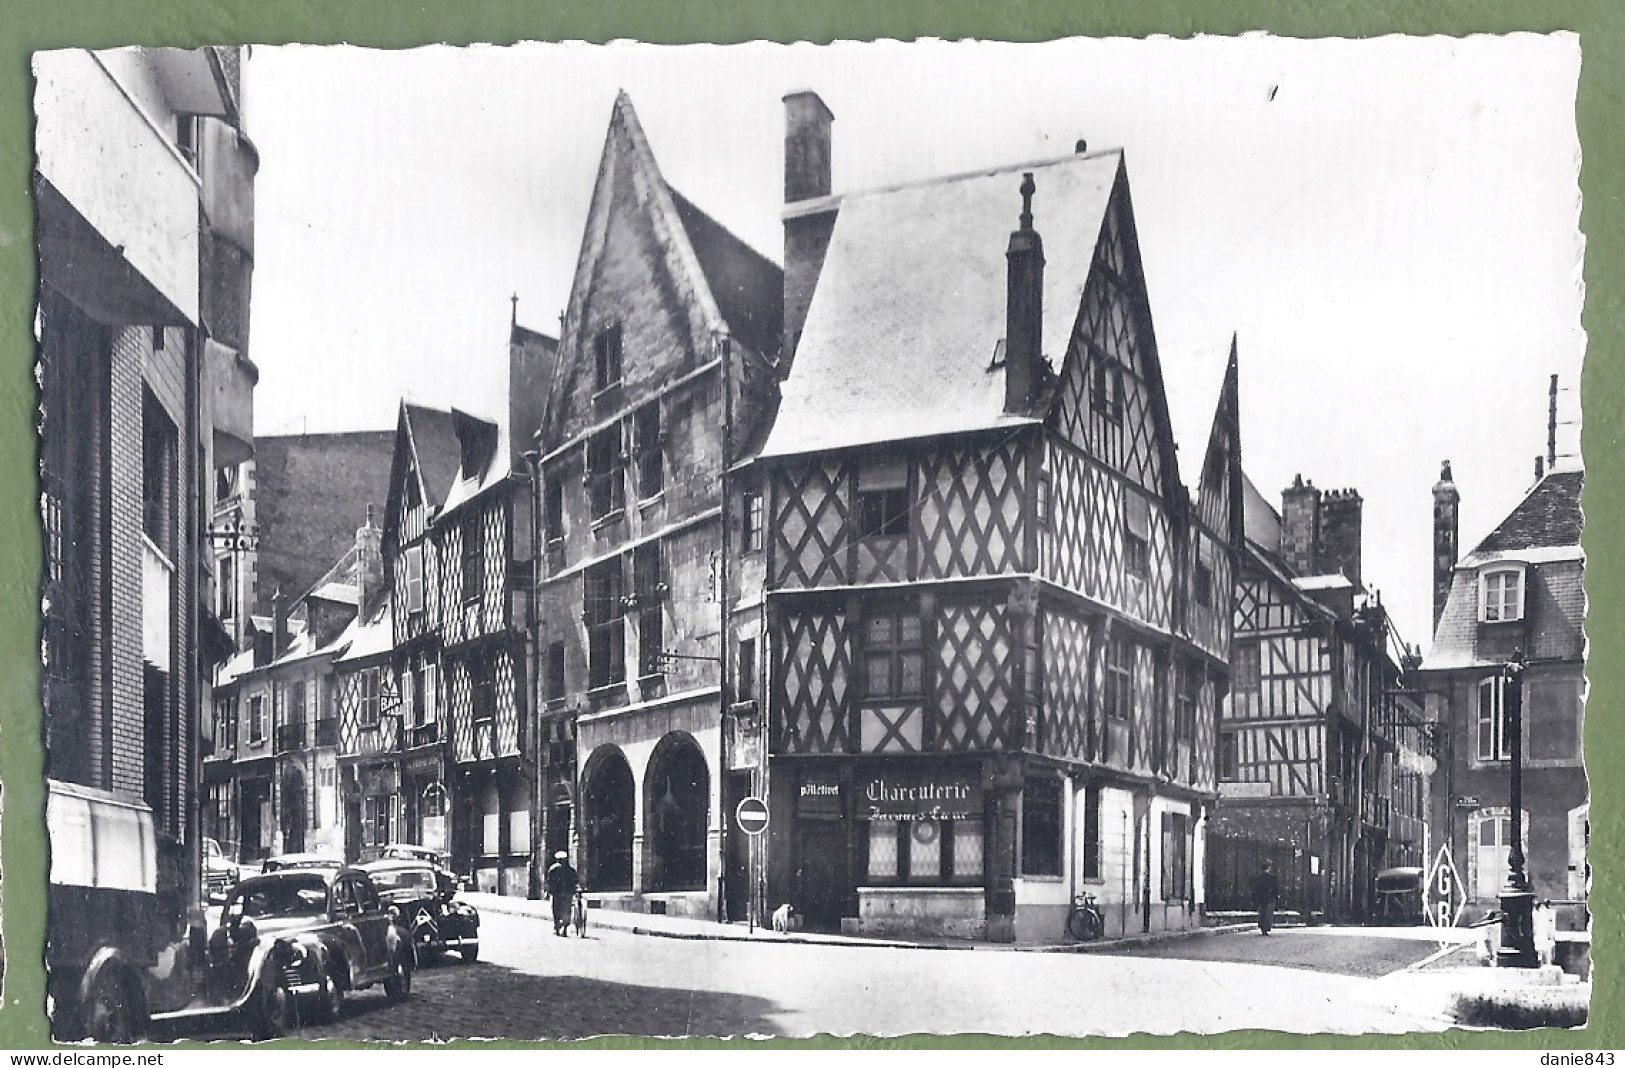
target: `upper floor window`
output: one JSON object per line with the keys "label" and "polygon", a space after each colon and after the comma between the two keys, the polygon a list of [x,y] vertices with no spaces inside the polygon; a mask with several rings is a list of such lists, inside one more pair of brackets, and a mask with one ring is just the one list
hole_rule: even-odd
{"label": "upper floor window", "polygon": [[217,558],[218,571],[217,594],[218,615],[221,620],[234,619],[237,614],[237,584],[234,556],[228,554]]}
{"label": "upper floor window", "polygon": [[621,328],[619,323],[599,331],[594,340],[595,372],[595,389],[601,391],[619,383],[622,379],[621,354]]}
{"label": "upper floor window", "polygon": [[866,698],[897,698],[922,694],[924,655],[922,629],[918,612],[912,604],[889,611],[882,610],[870,616],[865,623],[863,661]]}
{"label": "upper floor window", "polygon": [[249,704],[249,741],[253,743],[262,742],[265,736],[265,725],[264,702],[262,694],[250,697]]}
{"label": "upper floor window", "polygon": [[1097,352],[1094,359],[1094,386],[1091,396],[1091,405],[1094,410],[1114,422],[1121,421],[1123,410],[1123,369],[1118,360]]}
{"label": "upper floor window", "polygon": [[624,611],[622,564],[617,556],[590,569],[585,576],[584,619],[588,632],[588,687],[596,688],[622,682],[625,678]]}
{"label": "upper floor window", "polygon": [[471,516],[464,524],[462,529],[461,568],[463,598],[466,602],[480,597],[482,584],[481,565],[482,559],[481,528],[477,516]]}
{"label": "upper floor window", "polygon": [[754,638],[745,638],[740,640],[738,648],[738,664],[736,676],[736,699],[740,702],[754,700],[756,696],[756,642]]}
{"label": "upper floor window", "polygon": [[1195,565],[1194,584],[1194,597],[1197,604],[1203,607],[1212,607],[1213,601],[1213,571],[1205,562],[1198,560]]}
{"label": "upper floor window", "polygon": [[496,671],[495,654],[489,650],[476,650],[469,659],[470,690],[472,719],[475,723],[494,720],[496,712],[496,696],[495,679]]}
{"label": "upper floor window", "polygon": [[380,723],[380,697],[379,674],[376,669],[369,669],[358,673],[357,685],[359,689],[358,701],[360,726],[368,728],[375,727]]}
{"label": "upper floor window", "polygon": [[763,546],[763,526],[764,504],[761,492],[755,489],[746,491],[743,495],[741,511],[741,550],[747,553],[761,550]]}
{"label": "upper floor window", "polygon": [[1135,644],[1122,638],[1112,638],[1108,646],[1104,683],[1104,706],[1106,717],[1128,721],[1131,712],[1134,686]]}
{"label": "upper floor window", "polygon": [[1184,742],[1192,741],[1195,737],[1195,725],[1203,679],[1203,673],[1199,664],[1185,663],[1178,670],[1174,731],[1176,740]]}
{"label": "upper floor window", "polygon": [[621,449],[621,426],[617,423],[605,428],[587,440],[587,478],[591,516],[596,521],[624,508],[623,455]]}
{"label": "upper floor window", "polygon": [[1232,654],[1231,674],[1232,688],[1239,693],[1257,693],[1261,683],[1260,647],[1257,643],[1238,644],[1233,647]]}
{"label": "upper floor window", "polygon": [[566,696],[565,659],[565,644],[560,641],[551,643],[548,647],[546,657],[546,697],[548,701],[561,700]]}
{"label": "upper floor window", "polygon": [[661,492],[664,486],[663,477],[663,460],[664,436],[661,425],[661,415],[659,401],[653,401],[639,408],[635,416],[638,490],[640,499],[649,499]]}
{"label": "upper floor window", "polygon": [[857,501],[858,534],[861,538],[905,536],[908,532],[910,505],[906,461],[890,460],[866,465],[860,473]]}
{"label": "upper floor window", "polygon": [[547,542],[561,541],[564,536],[564,510],[562,482],[556,477],[550,477],[545,481],[543,501],[544,529]]}
{"label": "upper floor window", "polygon": [[1523,619],[1524,608],[1523,568],[1506,568],[1483,572],[1480,577],[1481,589],[1481,622],[1505,622]]}
{"label": "upper floor window", "polygon": [[153,395],[149,391],[144,398],[142,433],[142,482],[143,530],[154,546],[164,553],[171,552],[169,519],[175,494],[174,473],[176,446],[176,432],[174,424]]}
{"label": "upper floor window", "polygon": [[1239,734],[1232,732],[1226,732],[1219,735],[1218,774],[1221,781],[1237,781],[1239,777]]}
{"label": "upper floor window", "polygon": [[1123,540],[1124,568],[1130,576],[1143,579],[1150,574],[1150,506],[1147,498],[1133,491],[1125,491],[1123,514],[1124,526]]}
{"label": "upper floor window", "polygon": [[634,589],[639,609],[639,672],[642,677],[662,673],[665,660],[663,626],[663,601],[666,591],[660,542],[653,541],[635,548],[633,555],[633,571]]}
{"label": "upper floor window", "polygon": [[421,545],[414,545],[404,550],[402,555],[404,578],[404,590],[405,606],[409,615],[421,612],[424,606],[423,595],[423,554]]}
{"label": "upper floor window", "polygon": [[1505,700],[1507,680],[1503,676],[1497,675],[1481,680],[1478,691],[1477,738],[1476,753],[1480,761],[1510,760],[1511,755],[1511,739],[1506,716]]}

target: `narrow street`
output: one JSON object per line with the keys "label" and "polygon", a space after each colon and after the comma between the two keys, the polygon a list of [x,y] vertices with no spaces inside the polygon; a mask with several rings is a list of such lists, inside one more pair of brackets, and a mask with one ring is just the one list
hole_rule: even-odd
{"label": "narrow street", "polygon": [[988,947],[948,950],[705,941],[654,937],[597,927],[586,940],[554,938],[543,921],[488,913],[482,924],[482,961],[471,966],[451,957],[419,969],[409,1002],[391,1007],[378,990],[355,994],[338,1024],[302,1030],[298,1037],[410,1041],[488,1038],[576,1040],[606,1034],[662,1036],[960,1033],[1110,1035],[1261,1028],[1305,1032],[1389,1032],[1442,1029],[1443,1023],[1412,997],[1402,1011],[1375,977],[1401,970],[1434,952],[1433,942],[1336,930],[1280,930],[1267,939],[1245,932],[1176,941],[1123,953],[1038,953]]}

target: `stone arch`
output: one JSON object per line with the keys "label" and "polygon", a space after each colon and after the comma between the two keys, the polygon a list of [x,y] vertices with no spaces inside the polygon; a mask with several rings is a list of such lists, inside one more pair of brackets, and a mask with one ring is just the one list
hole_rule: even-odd
{"label": "stone arch", "polygon": [[707,890],[710,771],[702,749],[690,734],[677,730],[662,738],[651,755],[644,781],[644,822],[647,853],[647,888],[652,892]]}
{"label": "stone arch", "polygon": [[581,872],[585,887],[595,891],[632,890],[632,845],[636,813],[636,789],[630,765],[618,746],[606,745],[595,750],[583,768],[581,794]]}

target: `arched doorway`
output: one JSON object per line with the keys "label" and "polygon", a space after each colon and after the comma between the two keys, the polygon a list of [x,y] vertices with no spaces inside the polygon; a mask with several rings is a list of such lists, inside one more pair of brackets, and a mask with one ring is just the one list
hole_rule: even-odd
{"label": "arched doorway", "polygon": [[595,753],[584,775],[582,826],[584,852],[583,875],[586,888],[596,891],[632,890],[632,840],[635,812],[635,787],[630,767],[618,749],[608,748]]}
{"label": "arched doorway", "polygon": [[649,844],[649,890],[655,892],[707,889],[707,828],[709,812],[709,773],[704,756],[692,738],[685,734],[670,734],[654,749],[645,783],[647,827],[646,837]]}

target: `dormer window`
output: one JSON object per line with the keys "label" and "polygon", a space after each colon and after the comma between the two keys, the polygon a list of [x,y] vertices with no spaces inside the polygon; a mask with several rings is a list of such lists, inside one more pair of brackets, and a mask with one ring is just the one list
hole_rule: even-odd
{"label": "dormer window", "polygon": [[863,539],[902,537],[907,535],[910,521],[910,503],[908,489],[908,470],[906,462],[894,458],[866,464],[861,472],[857,504],[858,536]]}
{"label": "dormer window", "polygon": [[1524,617],[1524,576],[1522,567],[1512,567],[1482,572],[1480,576],[1481,594],[1480,621],[1488,623],[1517,621]]}

